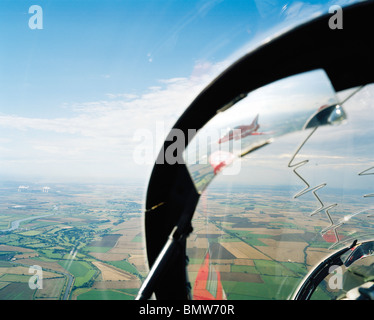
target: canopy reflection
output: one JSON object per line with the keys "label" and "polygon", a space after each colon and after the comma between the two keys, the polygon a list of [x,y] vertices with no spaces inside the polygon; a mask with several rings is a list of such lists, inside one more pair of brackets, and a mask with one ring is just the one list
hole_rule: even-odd
{"label": "canopy reflection", "polygon": [[329,124],[337,124],[346,119],[346,115],[342,107],[338,105],[338,100],[327,76],[322,70],[315,70],[280,80],[252,92],[245,96],[243,95],[240,100],[221,109],[213,119],[203,128],[197,134],[184,152],[184,159],[196,187],[199,192],[203,191],[217,174],[227,167],[223,174],[229,175],[238,174],[241,164],[235,165],[235,159],[239,158],[271,143],[273,139],[293,132]]}

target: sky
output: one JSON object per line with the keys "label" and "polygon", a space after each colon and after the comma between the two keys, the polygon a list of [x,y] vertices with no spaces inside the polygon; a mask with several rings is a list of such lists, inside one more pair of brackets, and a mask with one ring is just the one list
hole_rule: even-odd
{"label": "sky", "polygon": [[[123,0],[93,1],[73,0],[1,0],[0,8],[0,180],[88,181],[136,181],[146,184],[154,161],[168,131],[201,90],[234,61],[274,33],[325,12],[334,4],[344,5],[352,1],[327,1],[225,0]],[[133,158],[138,146],[147,140],[147,163],[139,163]],[[36,21],[43,29],[32,29],[29,22],[37,12],[28,10],[33,4],[42,9],[42,20]]]}
{"label": "sky", "polygon": [[[311,188],[326,183],[325,191],[340,189],[341,201],[344,201],[344,195],[351,196],[355,192],[364,203],[372,205],[372,200],[361,197],[365,194],[373,193],[374,165],[373,151],[374,147],[374,128],[372,124],[374,120],[374,115],[372,111],[372,102],[374,98],[374,85],[372,84],[360,89],[341,105],[346,115],[346,119],[338,124],[321,126],[307,139],[312,130],[296,131],[278,138],[267,146],[241,159],[241,174],[237,176],[223,175],[214,183],[226,183],[230,185],[275,185],[288,186],[299,191],[305,188],[305,183],[294,174],[293,168],[307,181]],[[291,162],[291,160],[298,148],[307,138],[306,142]],[[371,174],[360,175],[365,171]]]}

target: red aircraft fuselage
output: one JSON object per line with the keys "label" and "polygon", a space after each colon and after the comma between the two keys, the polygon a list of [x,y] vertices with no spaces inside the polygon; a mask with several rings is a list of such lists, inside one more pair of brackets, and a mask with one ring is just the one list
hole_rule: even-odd
{"label": "red aircraft fuselage", "polygon": [[260,126],[258,123],[258,119],[259,115],[257,115],[250,125],[244,125],[238,126],[233,129],[227,134],[223,137],[219,139],[218,143],[220,144],[231,140],[238,140],[250,135],[258,135],[257,130],[258,130]]}

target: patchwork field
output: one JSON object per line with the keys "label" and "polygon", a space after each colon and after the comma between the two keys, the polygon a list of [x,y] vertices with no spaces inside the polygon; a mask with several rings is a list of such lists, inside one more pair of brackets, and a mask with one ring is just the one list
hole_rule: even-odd
{"label": "patchwork field", "polygon": [[100,270],[101,274],[102,281],[122,281],[135,280],[138,278],[128,272],[118,269],[117,268],[104,263],[99,261],[96,261],[92,263]]}
{"label": "patchwork field", "polygon": [[[206,266],[206,258],[209,253],[209,277],[206,287],[210,294],[214,296],[210,288],[218,288],[217,282],[221,282],[227,299],[287,299],[312,267],[328,254],[332,254],[331,243],[327,237],[322,237],[321,230],[331,225],[326,216],[322,213],[317,216],[309,215],[319,206],[313,198],[307,201],[295,201],[288,190],[273,189],[264,187],[261,192],[246,188],[245,189],[231,190],[229,194],[223,189],[211,189],[203,195],[193,219],[194,234],[188,239],[188,247],[187,251],[190,261],[188,268],[188,272],[191,283],[195,285],[197,280],[203,277]],[[353,212],[359,208],[358,202],[350,201],[350,208],[342,208],[342,212]],[[316,297],[324,298],[335,295],[325,288],[317,293]],[[215,285],[208,283],[216,281]],[[212,277],[213,272],[218,276]],[[341,231],[342,238],[345,232]]]}
{"label": "patchwork field", "polygon": [[[112,299],[133,300],[148,271],[145,254],[142,206],[143,190],[136,187],[84,185],[52,185],[49,193],[43,193],[35,186],[27,192],[18,192],[18,184],[0,185],[0,300],[13,299],[90,299],[95,300]],[[187,253],[189,257],[188,273],[193,289],[196,279],[209,274],[208,288],[212,291],[220,283],[227,299],[287,299],[313,265],[331,252],[329,238],[321,237],[321,231],[330,224],[324,213],[311,218],[310,213],[316,209],[315,201],[294,201],[287,191],[279,190],[263,190],[259,193],[249,189],[227,192],[218,188],[204,195],[196,211],[193,222],[194,231],[188,239]],[[43,288],[31,289],[29,281],[34,274],[30,270],[30,266],[39,266],[43,272]],[[354,212],[359,206],[353,200],[351,207],[342,208],[340,212]],[[350,230],[340,232],[341,240],[350,235]],[[320,295],[329,295],[323,290]]]}
{"label": "patchwork field", "polygon": [[[129,300],[135,297],[134,290],[138,290],[146,271],[141,216],[143,190],[136,187],[130,187],[103,185],[52,185],[48,193],[42,192],[35,184],[26,191],[18,191],[18,184],[0,185],[0,212],[4,213],[0,218],[0,300],[11,299],[107,299],[111,298]],[[28,269],[33,266],[40,268],[42,272],[36,279],[34,273]],[[30,279],[42,282],[42,287],[32,289],[33,285],[29,283]]]}
{"label": "patchwork field", "polygon": [[236,259],[263,259],[267,260],[271,258],[265,255],[260,251],[250,246],[246,243],[242,242],[225,242],[221,244],[221,245],[232,254],[234,255]]}

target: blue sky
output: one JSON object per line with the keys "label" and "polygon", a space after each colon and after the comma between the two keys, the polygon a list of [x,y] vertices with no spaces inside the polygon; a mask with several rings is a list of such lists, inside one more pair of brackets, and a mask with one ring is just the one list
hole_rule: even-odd
{"label": "blue sky", "polygon": [[[256,25],[256,7],[252,1],[236,1],[234,6],[226,1],[152,1],[148,0],[110,1],[29,1],[1,1],[1,38],[4,45],[1,51],[1,102],[11,103],[13,110],[39,115],[45,109],[62,102],[83,101],[103,98],[107,92],[121,92],[138,93],[155,84],[157,79],[165,79],[189,75],[196,61],[209,59],[218,61],[222,59],[251,37],[248,32]],[[31,30],[28,26],[28,20],[32,15],[28,13],[28,8],[33,4],[39,4],[43,10],[43,30]],[[37,104],[31,113],[30,102]]]}
{"label": "blue sky", "polygon": [[[269,32],[327,11],[331,4],[344,4],[351,1],[324,1],[226,0],[197,1],[167,0],[80,1],[74,0],[1,0],[0,5],[0,131],[0,177],[21,179],[27,176],[50,180],[61,178],[122,178],[146,180],[151,169],[151,163],[144,166],[134,163],[132,154],[138,142],[133,133],[146,128],[154,133],[163,125],[162,135],[154,136],[150,147],[155,157],[166,133],[197,94],[226,67]],[[28,25],[31,16],[27,11],[31,5],[39,5],[43,10],[43,30],[31,30]]]}

